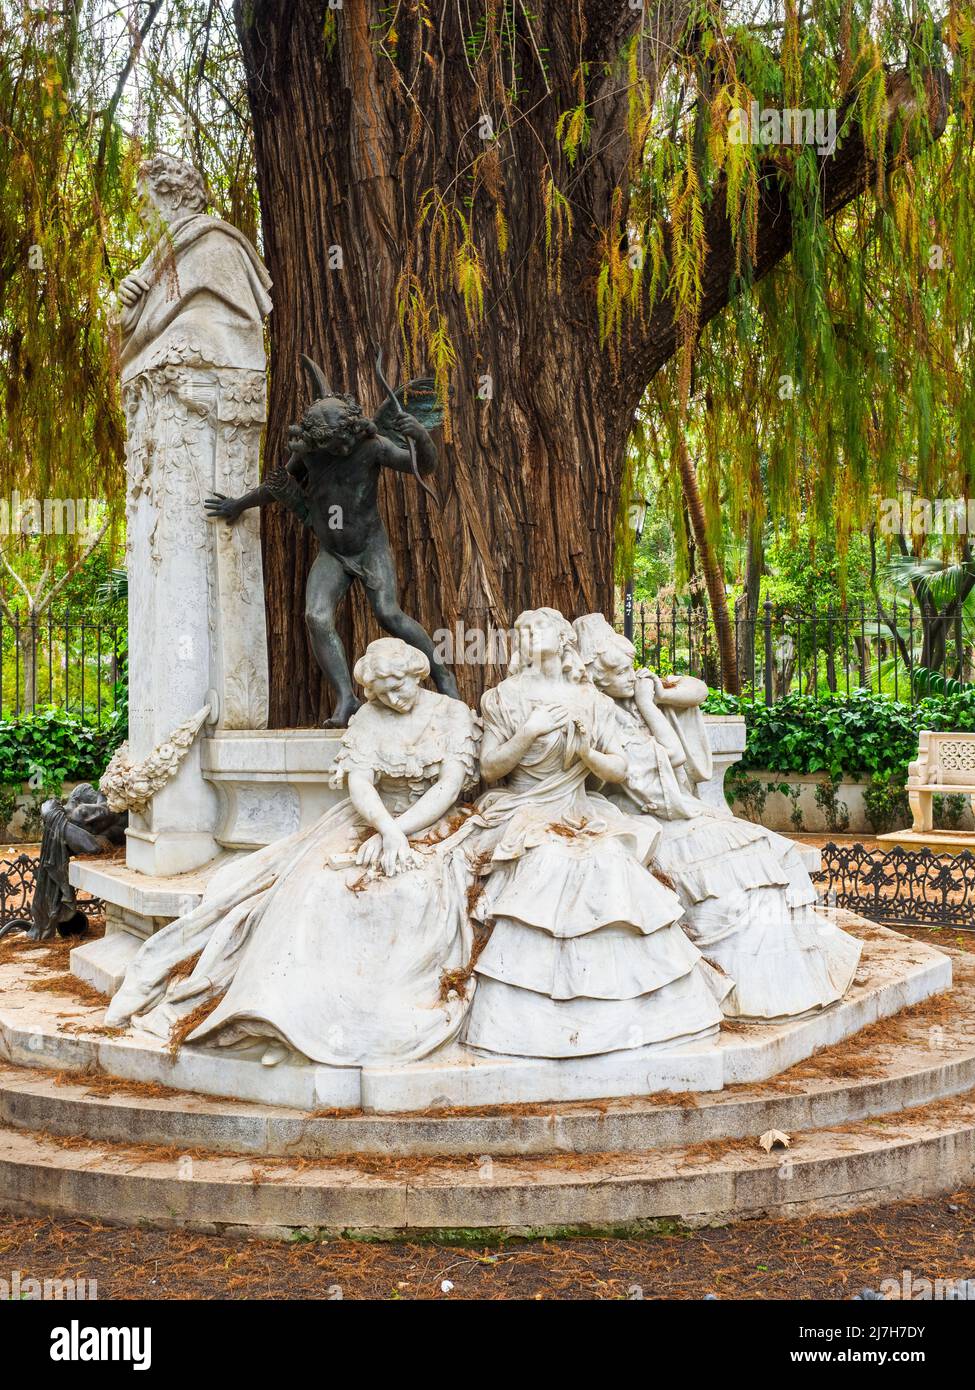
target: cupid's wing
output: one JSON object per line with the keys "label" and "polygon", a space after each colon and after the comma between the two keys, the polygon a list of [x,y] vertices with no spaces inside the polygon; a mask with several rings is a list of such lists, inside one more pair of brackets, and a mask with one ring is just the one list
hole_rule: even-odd
{"label": "cupid's wing", "polygon": [[262,483],[276,500],[296,514],[302,523],[309,524],[309,509],[305,497],[299,484],[283,465],[269,471]]}
{"label": "cupid's wing", "polygon": [[[444,405],[437,391],[435,380],[431,377],[420,377],[412,380],[397,389],[394,394],[401,410],[415,417],[426,430],[431,431],[442,424],[444,417]],[[406,450],[409,441],[392,426],[398,412],[388,397],[375,416],[374,421],[378,433],[388,439],[400,448]]]}

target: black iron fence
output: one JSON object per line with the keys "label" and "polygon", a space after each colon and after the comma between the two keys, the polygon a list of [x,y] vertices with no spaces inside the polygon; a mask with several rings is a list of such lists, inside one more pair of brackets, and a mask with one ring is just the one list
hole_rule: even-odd
{"label": "black iron fence", "polygon": [[[846,909],[877,923],[891,925],[926,925],[975,931],[975,854],[967,850],[949,855],[926,849],[912,850],[897,846],[888,851],[866,848],[860,843],[844,847],[831,842],[822,849],[821,869],[812,876],[824,903]],[[22,853],[0,864],[0,928],[14,918],[29,917],[39,864],[39,857]],[[100,901],[81,894],[77,906],[90,917],[104,910]]]}
{"label": "black iron fence", "polygon": [[11,919],[29,916],[34,894],[39,863],[39,857],[21,854],[5,862],[0,862],[0,929]]}
{"label": "black iron fence", "polygon": [[[865,689],[911,703],[932,688],[932,681],[971,680],[975,674],[975,653],[960,613],[947,617],[922,612],[911,602],[841,608],[791,609],[765,602],[753,617],[738,610],[732,622],[739,691],[771,703],[789,694],[801,693],[819,697]],[[89,724],[100,726],[126,698],[122,680],[127,635],[125,625],[66,614],[35,619],[0,617],[0,718],[12,718],[44,705],[62,706]],[[694,674],[714,689],[729,689],[731,684],[707,604],[668,605],[643,603],[633,609],[633,637],[639,662],[661,673]]]}
{"label": "black iron fence", "polygon": [[[739,692],[771,703],[792,693],[823,697],[866,689],[910,704],[945,681],[972,680],[975,655],[960,612],[949,616],[921,612],[914,603],[905,601],[875,606],[788,608],[766,601],[754,615],[736,611],[732,623]],[[732,688],[707,604],[695,605],[637,604],[633,612],[633,637],[639,663],[659,672],[695,675],[714,689]]]}
{"label": "black iron fence", "polygon": [[897,846],[888,851],[867,849],[860,843],[845,847],[829,842],[822,851],[822,870],[813,876],[826,903],[852,911],[872,921],[893,926],[916,925],[975,930],[975,854],[967,850],[948,855],[925,848],[916,851]]}
{"label": "black iron fence", "polygon": [[38,619],[0,617],[0,718],[12,718],[29,712],[42,705],[62,706],[89,725],[100,726],[126,697],[120,683],[126,638],[126,626],[100,622],[68,613],[55,617],[52,613]]}

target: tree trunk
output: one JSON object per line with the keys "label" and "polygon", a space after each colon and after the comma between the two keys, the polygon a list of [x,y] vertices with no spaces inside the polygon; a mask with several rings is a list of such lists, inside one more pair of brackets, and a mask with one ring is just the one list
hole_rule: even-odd
{"label": "tree trunk", "polygon": [[[517,118],[503,123],[503,83],[494,67],[471,55],[460,6],[443,6],[431,31],[411,7],[401,7],[394,55],[379,52],[390,14],[379,0],[363,0],[329,11],[325,0],[235,0],[235,14],[248,78],[267,264],[274,282],[267,467],[281,462],[287,429],[307,404],[298,354],[321,360],[333,386],[357,394],[367,412],[382,403],[372,367],[379,346],[391,381],[434,365],[409,360],[397,317],[399,278],[409,271],[428,289],[428,306],[456,353],[450,432],[439,440],[438,508],[407,475],[386,477],[381,505],[398,569],[400,602],[432,633],[462,621],[466,630],[508,628],[520,609],[545,604],[573,617],[592,610],[613,611],[613,539],[631,419],[653,373],[676,349],[676,332],[668,303],[650,313],[617,371],[600,345],[594,291],[600,233],[613,222],[613,202],[627,188],[627,87],[608,65],[644,20],[639,8],[593,0],[539,0],[511,12],[518,38],[519,88]],[[302,616],[305,578],[317,544],[284,510],[267,509],[263,526],[271,669],[271,723],[279,727],[319,722],[330,702],[307,643]],[[420,210],[434,188],[455,197],[459,186],[465,194],[448,213],[452,237],[462,212],[485,271],[483,319],[475,325],[457,285],[457,266],[441,258],[440,292],[429,291],[430,257],[437,257],[435,209],[420,223]],[[708,208],[702,324],[727,302],[734,257],[720,194]],[[790,232],[787,197],[771,179],[760,215],[759,275],[788,252]],[[592,120],[588,153],[571,167],[554,134],[559,116],[577,104],[580,64],[589,75],[586,95]],[[553,283],[544,190],[548,179],[570,192],[573,225],[565,240],[561,293]],[[852,136],[834,158],[838,173],[824,180],[823,205],[830,211],[861,189],[869,169]],[[356,588],[346,603],[345,641],[353,659],[378,632]],[[690,7],[686,0],[662,0],[652,23],[660,53],[680,38]],[[471,701],[500,674],[491,661],[455,666],[461,692]],[[486,113],[502,132],[496,144],[478,137]],[[539,42],[545,47],[544,64],[529,61]],[[499,217],[506,228],[507,249],[499,250]]]}
{"label": "tree trunk", "polygon": [[702,573],[710,602],[717,640],[723,689],[733,694],[740,693],[736,644],[729,613],[723,572],[707,533],[704,504],[700,492],[695,465],[689,454],[683,429],[678,427],[676,438],[678,467],[692,531],[697,549]]}
{"label": "tree trunk", "polygon": [[[441,436],[436,509],[409,476],[389,475],[383,483],[383,511],[398,569],[401,606],[433,632],[460,620],[469,629],[507,628],[521,608],[544,602],[572,616],[597,609],[612,612],[614,523],[633,399],[622,401],[598,337],[593,308],[575,293],[556,294],[547,280],[538,130],[548,130],[549,155],[556,159],[554,128],[560,106],[535,77],[543,106],[534,125],[513,137],[521,171],[505,211],[510,243],[502,264],[492,233],[498,206],[483,186],[468,213],[488,262],[487,296],[498,296],[476,332],[467,322],[462,297],[449,281],[443,286],[443,316],[458,352],[449,442]],[[307,404],[298,362],[302,351],[322,362],[333,386],[356,393],[368,412],[383,401],[373,370],[377,347],[383,347],[385,373],[393,382],[425,369],[426,362],[406,363],[397,321],[397,280],[431,225],[417,233],[417,214],[427,190],[452,181],[459,150],[477,156],[476,111],[463,81],[464,39],[452,10],[444,14],[432,60],[419,62],[413,95],[425,117],[415,131],[415,109],[388,59],[375,52],[369,27],[380,18],[374,2],[344,7],[332,56],[325,52],[323,0],[293,0],[289,5],[238,5],[238,22],[249,78],[267,264],[273,279],[272,376],[267,465],[280,462],[287,428]],[[264,528],[274,724],[314,723],[327,712],[327,697],[302,629],[303,589],[316,542],[281,510],[267,510]],[[354,588],[344,637],[353,657],[379,632]],[[457,667],[460,689],[471,701],[499,676],[490,664]],[[418,26],[404,17],[397,68],[413,72]],[[561,20],[563,53],[553,44],[551,72],[574,68],[568,22]],[[478,399],[488,377],[492,399]]]}
{"label": "tree trunk", "polygon": [[20,700],[18,714],[31,715],[36,707],[36,665],[37,631],[36,625],[28,618],[21,626],[19,642],[20,652]]}
{"label": "tree trunk", "polygon": [[740,613],[738,651],[739,679],[754,690],[757,684],[755,666],[758,618],[761,588],[761,580],[764,568],[764,529],[762,517],[754,512],[749,516],[744,591],[735,610]]}

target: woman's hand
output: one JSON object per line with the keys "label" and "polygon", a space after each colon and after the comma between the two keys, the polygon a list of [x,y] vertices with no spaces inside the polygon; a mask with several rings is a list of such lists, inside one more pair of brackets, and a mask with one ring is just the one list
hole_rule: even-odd
{"label": "woman's hand", "polygon": [[383,847],[380,863],[383,871],[388,877],[416,866],[419,862],[419,857],[410,846],[408,838],[397,826],[383,834]]}
{"label": "woman's hand", "polygon": [[573,724],[573,731],[572,744],[577,757],[588,765],[593,751],[591,733],[582,721],[576,719]]}
{"label": "woman's hand", "polygon": [[654,703],[664,687],[660,678],[656,673],[644,668],[638,668],[635,673],[635,698],[638,703],[641,698]]}
{"label": "woman's hand", "polygon": [[535,706],[525,720],[509,738],[499,742],[487,728],[481,747],[481,772],[486,782],[497,782],[504,778],[518,766],[537,740],[565,727],[569,720],[568,710],[564,705],[543,703]]}
{"label": "woman's hand", "polygon": [[566,706],[559,704],[543,704],[535,707],[523,725],[523,733],[533,742],[538,738],[552,733],[566,725],[568,721],[568,711]]}
{"label": "woman's hand", "polygon": [[698,706],[707,698],[708,688],[705,683],[694,677],[671,675],[662,677],[654,674],[655,703],[680,710]]}
{"label": "woman's hand", "polygon": [[571,719],[562,767],[566,770],[577,760],[582,762],[593,771],[592,762],[593,751],[591,733],[583,721],[576,716]]}
{"label": "woman's hand", "polygon": [[408,838],[395,824],[383,832],[375,834],[365,841],[357,853],[357,864],[368,867],[378,866],[386,876],[393,876],[397,873],[416,866],[419,861],[416,853],[410,846]]}

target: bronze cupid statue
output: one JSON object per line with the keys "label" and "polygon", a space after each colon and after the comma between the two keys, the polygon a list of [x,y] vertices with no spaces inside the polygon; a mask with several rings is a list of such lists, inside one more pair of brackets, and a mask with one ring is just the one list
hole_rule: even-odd
{"label": "bronze cupid statue", "polygon": [[335,704],[325,727],[344,728],[361,703],[354,694],[348,659],[336,627],[335,608],[356,579],[364,586],[374,615],[385,631],[422,651],[430,663],[431,677],[439,692],[459,699],[455,678],[434,655],[433,642],[423,627],[398,607],[396,575],[388,538],[378,507],[379,480],[383,467],[413,474],[424,488],[423,478],[436,472],[437,451],[429,432],[443,421],[443,413],[432,378],[413,379],[394,393],[383,380],[380,356],[375,370],[389,397],[374,418],[365,417],[355,396],[333,391],[320,367],[305,356],[302,360],[315,396],[299,424],[291,426],[288,446],[292,459],[272,472],[258,488],[237,499],[217,494],[204,502],[209,515],[233,524],[246,509],[278,502],[290,508],[316,535],[320,549],[307,580],[305,614],[314,654],[334,693]]}

